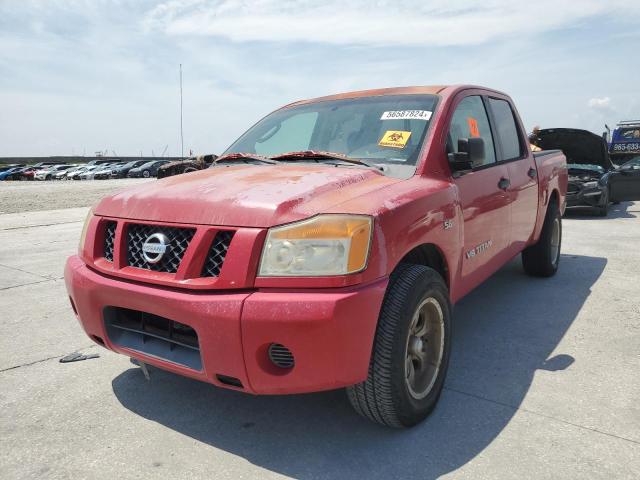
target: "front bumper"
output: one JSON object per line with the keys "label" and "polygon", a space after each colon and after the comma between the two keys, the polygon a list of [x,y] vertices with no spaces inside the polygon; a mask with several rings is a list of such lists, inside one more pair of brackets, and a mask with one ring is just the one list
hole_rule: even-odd
{"label": "front bumper", "polygon": [[567,207],[582,206],[586,206],[597,207],[604,206],[604,202],[606,201],[606,192],[607,186],[600,186],[588,188],[584,188],[578,184],[574,184],[573,191],[568,191],[566,197]]}
{"label": "front bumper", "polygon": [[[378,316],[388,279],[384,278],[364,286],[344,288],[288,291],[281,290],[219,291],[207,293],[189,292],[119,280],[100,274],[87,267],[77,255],[68,259],[65,269],[66,286],[80,323],[90,337],[107,348],[172,372],[225,387],[255,394],[280,394],[310,392],[333,389],[361,382],[366,378]],[[115,344],[107,334],[104,317],[104,308],[112,306],[150,313],[188,325],[195,330],[198,336],[202,368],[197,370]],[[291,369],[281,369],[272,364],[268,356],[268,346],[273,343],[285,345],[293,354],[296,365]],[[221,382],[218,376],[238,378],[243,387],[235,387]]]}

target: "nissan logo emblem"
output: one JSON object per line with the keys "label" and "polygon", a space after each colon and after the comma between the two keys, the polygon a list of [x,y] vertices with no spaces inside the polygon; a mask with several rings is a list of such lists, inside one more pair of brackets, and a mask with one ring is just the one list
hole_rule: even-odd
{"label": "nissan logo emblem", "polygon": [[162,259],[168,248],[169,240],[166,235],[158,232],[147,237],[142,247],[142,255],[147,262],[151,264],[156,264]]}

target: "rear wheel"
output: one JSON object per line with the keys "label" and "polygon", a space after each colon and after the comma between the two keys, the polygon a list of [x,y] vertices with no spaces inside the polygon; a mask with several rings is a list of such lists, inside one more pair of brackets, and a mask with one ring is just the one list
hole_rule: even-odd
{"label": "rear wheel", "polygon": [[557,271],[560,259],[562,232],[561,216],[557,204],[554,202],[549,204],[540,237],[537,243],[525,249],[522,253],[522,260],[524,269],[527,274],[540,277],[549,277],[554,275]]}
{"label": "rear wheel", "polygon": [[407,427],[415,425],[428,416],[435,406],[443,388],[450,352],[451,310],[447,288],[441,276],[433,269],[421,265],[403,264],[392,274],[380,315],[367,379],[362,383],[347,388],[347,394],[352,405],[357,412],[375,422],[391,427]]}

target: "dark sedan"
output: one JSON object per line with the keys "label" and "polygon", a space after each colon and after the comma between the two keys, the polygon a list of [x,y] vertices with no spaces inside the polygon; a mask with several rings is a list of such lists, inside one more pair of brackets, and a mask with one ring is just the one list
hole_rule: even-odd
{"label": "dark sedan", "polygon": [[141,166],[149,162],[146,160],[140,160],[136,161],[132,161],[113,169],[111,173],[111,178],[126,178],[129,171],[133,169]]}
{"label": "dark sedan", "polygon": [[145,177],[143,178],[155,177],[157,176],[158,168],[163,165],[169,162],[168,160],[161,160],[157,161],[151,161],[144,164],[136,168],[130,170],[127,175],[129,177],[134,178]]}
{"label": "dark sedan", "polygon": [[563,151],[566,157],[569,176],[567,195],[567,207],[574,207],[585,206],[592,207],[601,216],[607,216],[610,203],[631,200],[640,200],[640,171],[630,170],[626,165],[616,168],[611,162],[605,140],[600,136],[585,130],[561,128],[539,130],[534,143],[544,150],[559,149]]}

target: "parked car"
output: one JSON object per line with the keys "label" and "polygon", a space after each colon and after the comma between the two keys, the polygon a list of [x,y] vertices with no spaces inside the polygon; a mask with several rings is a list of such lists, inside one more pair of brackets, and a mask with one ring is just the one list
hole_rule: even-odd
{"label": "parked car", "polygon": [[0,180],[5,180],[13,174],[21,170],[23,168],[21,167],[13,167],[0,172]]}
{"label": "parked car", "polygon": [[163,178],[180,174],[193,172],[207,168],[214,162],[218,155],[209,154],[204,155],[200,155],[186,159],[170,162],[163,165],[158,169],[157,178]]}
{"label": "parked car", "polygon": [[113,169],[111,175],[112,178],[123,178],[127,177],[128,172],[132,169],[140,166],[148,162],[147,160],[139,160],[137,161],[132,161],[120,166]]}
{"label": "parked car", "polygon": [[143,177],[146,178],[153,177],[157,176],[158,168],[163,165],[170,162],[167,160],[160,160],[156,161],[151,161],[144,164],[138,167],[130,169],[127,175],[128,177],[135,178]]}
{"label": "parked car", "polygon": [[33,180],[34,176],[38,169],[32,166],[27,166],[19,169],[11,174],[6,180],[17,180],[24,181]]}
{"label": "parked car", "polygon": [[70,180],[75,174],[80,173],[86,169],[87,165],[85,164],[79,164],[81,165],[76,165],[68,170],[56,173],[55,178],[59,180]]}
{"label": "parked car", "polygon": [[82,180],[91,180],[94,178],[94,174],[104,168],[104,165],[98,164],[92,165],[87,165],[84,170],[77,175],[77,179]]}
{"label": "parked car", "polygon": [[443,388],[451,347],[451,306],[521,252],[525,272],[544,278],[555,274],[559,266],[567,179],[566,159],[560,150],[531,154],[521,121],[509,96],[483,87],[452,86],[399,88],[349,93],[293,103],[266,116],[235,141],[210,169],[141,185],[103,199],[86,218],[78,255],[68,258],[64,276],[73,308],[86,333],[100,345],[152,365],[222,387],[255,394],[288,394],[345,388],[356,412],[384,425],[404,427],[418,423],[432,411]]}
{"label": "parked car", "polygon": [[635,156],[619,167],[607,174],[607,182],[612,193],[611,198],[612,202],[617,203],[624,201],[635,201],[640,200],[640,156]]}
{"label": "parked car", "polygon": [[111,164],[105,165],[95,171],[93,175],[93,179],[110,179],[114,170],[123,166],[125,164],[119,162]]}
{"label": "parked car", "polygon": [[28,168],[30,168],[31,167],[26,167],[23,165],[19,165],[6,169],[5,169],[1,172],[8,172],[6,171],[10,170],[12,171],[3,179],[7,181],[12,180],[19,180],[20,174]]}
{"label": "parked car", "polygon": [[607,216],[610,203],[626,200],[640,200],[640,177],[617,170],[611,161],[606,142],[602,137],[586,130],[564,128],[541,129],[535,144],[544,149],[559,149],[563,151],[567,158],[569,173],[569,179],[567,197],[567,207],[574,207],[590,206],[601,216]]}
{"label": "parked car", "polygon": [[21,167],[24,165],[14,164],[10,164],[6,165],[0,165],[0,172],[3,172],[17,167]]}
{"label": "parked car", "polygon": [[69,169],[74,168],[74,165],[68,165],[62,164],[64,165],[57,165],[47,168],[36,171],[34,176],[34,180],[53,180],[55,175],[60,172],[68,171]]}
{"label": "parked car", "polygon": [[85,166],[79,168],[71,173],[67,174],[67,179],[72,180],[81,180],[81,175],[88,171],[97,169],[100,166],[96,165],[83,165]]}

